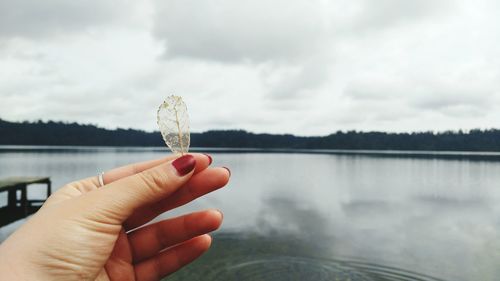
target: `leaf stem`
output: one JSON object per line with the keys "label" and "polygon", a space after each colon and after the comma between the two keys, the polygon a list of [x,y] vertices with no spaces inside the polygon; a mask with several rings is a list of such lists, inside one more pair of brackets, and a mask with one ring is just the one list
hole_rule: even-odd
{"label": "leaf stem", "polygon": [[184,155],[184,150],[182,136],[182,132],[180,126],[180,125],[177,108],[178,104],[178,100],[176,100],[176,102],[174,106],[174,109],[176,117],[176,122],[178,130],[178,134],[179,142],[181,149],[181,155]]}

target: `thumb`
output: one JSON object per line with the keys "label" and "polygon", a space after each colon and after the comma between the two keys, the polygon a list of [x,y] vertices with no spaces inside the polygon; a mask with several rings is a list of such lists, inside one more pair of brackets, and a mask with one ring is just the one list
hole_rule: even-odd
{"label": "thumb", "polygon": [[83,208],[88,210],[100,219],[102,215],[111,223],[122,223],[138,208],[144,206],[149,205],[167,197],[186,183],[192,175],[196,162],[195,158],[191,155],[185,155],[176,159],[136,174],[120,179],[94,191],[88,193],[81,197]]}

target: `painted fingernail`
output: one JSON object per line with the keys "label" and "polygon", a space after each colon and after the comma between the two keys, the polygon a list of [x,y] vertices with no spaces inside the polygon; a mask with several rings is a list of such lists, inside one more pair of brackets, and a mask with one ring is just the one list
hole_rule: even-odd
{"label": "painted fingernail", "polygon": [[229,172],[229,176],[231,176],[231,172],[229,168],[224,166],[223,168],[225,169]]}
{"label": "painted fingernail", "polygon": [[194,157],[191,155],[185,155],[183,156],[178,158],[172,162],[172,164],[175,168],[176,169],[179,176],[183,176],[187,174],[193,170],[195,166],[196,162]]}
{"label": "painted fingernail", "polygon": [[211,164],[213,160],[212,161],[212,157],[208,154],[203,154],[208,157],[209,161],[209,166]]}

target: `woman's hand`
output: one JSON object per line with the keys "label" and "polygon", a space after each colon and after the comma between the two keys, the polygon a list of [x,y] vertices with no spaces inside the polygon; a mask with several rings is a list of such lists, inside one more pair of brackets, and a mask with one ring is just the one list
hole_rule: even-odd
{"label": "woman's hand", "polygon": [[200,256],[210,246],[211,238],[206,234],[218,228],[222,221],[222,215],[219,211],[211,210],[193,213],[183,216],[143,226],[161,213],[182,205],[223,186],[228,182],[230,174],[226,168],[208,168],[212,158],[203,154],[191,154],[176,159],[172,156],[162,159],[134,164],[109,171],[104,176],[104,187],[99,187],[97,176],[68,184],[52,195],[37,213],[0,245],[0,280],[158,280],[180,268]]}

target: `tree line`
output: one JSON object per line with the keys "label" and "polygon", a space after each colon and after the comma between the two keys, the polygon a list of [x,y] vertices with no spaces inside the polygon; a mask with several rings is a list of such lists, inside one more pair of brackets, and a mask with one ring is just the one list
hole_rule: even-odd
{"label": "tree line", "polygon": [[[339,131],[326,136],[303,137],[287,134],[283,135],[273,134],[257,134],[239,130],[216,130],[191,134],[191,146],[196,147],[231,148],[263,148],[304,149],[343,149],[366,150],[425,150],[448,151],[500,151],[500,130],[496,129],[482,130],[477,129],[465,132],[461,131],[398,133],[377,132]],[[110,130],[91,125],[48,121],[24,122],[11,122],[0,119],[0,145],[66,145],[89,146],[164,146],[163,141],[159,132],[148,132],[131,129],[122,129]]]}

